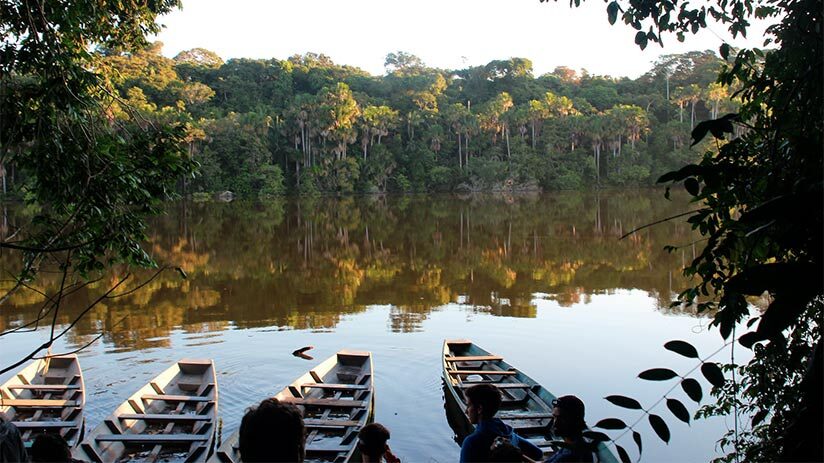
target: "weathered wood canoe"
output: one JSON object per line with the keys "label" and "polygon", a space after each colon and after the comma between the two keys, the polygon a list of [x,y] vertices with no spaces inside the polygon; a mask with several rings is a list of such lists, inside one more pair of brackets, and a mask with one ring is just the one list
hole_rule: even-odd
{"label": "weathered wood canoe", "polygon": [[[543,450],[545,457],[554,451],[551,441],[546,440],[546,436],[552,415],[552,402],[556,397],[534,380],[504,361],[503,357],[492,354],[468,340],[445,340],[443,346],[442,362],[448,413],[450,409],[457,410],[458,417],[448,415],[448,420],[461,440],[474,430],[474,425],[470,424],[466,412],[465,389],[474,385],[483,383],[492,384],[500,389],[503,401],[497,417],[514,428],[519,435],[526,438]],[[618,463],[617,459],[602,443],[597,446],[597,455],[599,463]]]}
{"label": "weathered wood canoe", "polygon": [[120,405],[73,450],[74,457],[88,462],[108,462],[130,460],[150,461],[169,460],[192,462],[205,462],[213,445],[215,432],[217,428],[218,392],[214,363],[208,359],[182,359],[151,380]]}
{"label": "weathered wood canoe", "polygon": [[[278,400],[295,404],[303,412],[307,435],[306,442],[306,461],[324,461],[343,463],[351,460],[356,451],[358,431],[367,423],[372,413],[374,392],[373,383],[373,370],[371,353],[341,350],[301,376],[274,396]],[[238,445],[239,431],[223,441],[209,463],[236,463],[241,461]]]}
{"label": "weathered wood canoe", "polygon": [[68,444],[73,447],[82,439],[84,427],[83,409],[85,404],[85,390],[82,373],[77,356],[71,355],[48,357],[30,363],[7,381],[0,388],[0,417],[11,422],[19,428],[24,442],[28,447],[36,434],[43,432],[51,432],[58,433],[65,438]]}

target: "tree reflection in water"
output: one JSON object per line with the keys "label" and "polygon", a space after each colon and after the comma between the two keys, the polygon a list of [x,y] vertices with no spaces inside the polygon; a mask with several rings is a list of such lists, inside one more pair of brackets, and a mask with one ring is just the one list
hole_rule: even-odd
{"label": "tree reflection in water", "polygon": [[[685,222],[662,223],[619,241],[621,235],[651,221],[688,210],[687,200],[664,201],[659,190],[588,193],[565,193],[525,196],[485,195],[463,197],[429,196],[281,199],[264,204],[179,202],[152,223],[147,249],[159,263],[185,269],[188,279],[168,271],[133,294],[99,305],[75,327],[68,343],[80,346],[104,329],[106,340],[120,350],[165,347],[172,329],[206,333],[236,327],[272,326],[321,330],[333,329],[345,315],[361,312],[376,304],[392,305],[386,329],[396,332],[417,331],[430,313],[449,303],[460,303],[469,311],[505,317],[536,317],[535,297],[550,299],[567,308],[595,294],[630,288],[645,290],[657,298],[659,310],[668,311],[673,294],[686,285],[679,269],[694,256],[693,235]],[[0,331],[33,319],[43,299],[36,291],[17,292],[0,314]],[[67,323],[113,281],[111,276],[72,295],[60,318]],[[55,290],[60,281],[45,274],[36,287],[47,294]],[[687,245],[671,255],[663,250],[666,244]],[[0,263],[6,272],[16,265],[3,254]]]}

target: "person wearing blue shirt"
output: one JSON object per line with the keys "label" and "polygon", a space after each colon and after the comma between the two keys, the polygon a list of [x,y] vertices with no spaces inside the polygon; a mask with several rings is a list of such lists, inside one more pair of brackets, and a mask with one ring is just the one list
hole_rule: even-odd
{"label": "person wearing blue shirt", "polygon": [[479,384],[466,389],[465,393],[467,414],[470,422],[476,426],[474,432],[465,438],[461,446],[460,463],[467,463],[486,462],[490,461],[491,448],[496,438],[505,438],[513,445],[519,448],[523,455],[533,460],[540,460],[543,455],[539,448],[527,440],[515,433],[512,427],[495,417],[501,404],[501,395],[497,387],[489,384]]}

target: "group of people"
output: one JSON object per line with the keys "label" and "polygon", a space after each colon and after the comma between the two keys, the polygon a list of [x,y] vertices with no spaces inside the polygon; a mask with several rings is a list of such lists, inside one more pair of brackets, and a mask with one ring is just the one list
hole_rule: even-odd
{"label": "group of people", "polygon": [[[492,384],[478,384],[465,390],[466,409],[469,420],[475,427],[475,431],[464,439],[461,448],[460,463],[493,462],[595,463],[594,447],[583,438],[583,431],[587,429],[584,404],[579,398],[570,395],[561,397],[552,402],[552,419],[548,430],[556,438],[563,439],[559,443],[560,449],[544,461],[542,450],[515,432],[512,427],[495,417],[502,403],[500,390]],[[302,413],[294,405],[267,398],[256,407],[248,410],[241,423],[239,442],[241,457],[244,462],[302,462],[305,452],[305,432]],[[390,433],[386,427],[376,422],[363,427],[359,433],[358,447],[363,463],[399,463],[399,459],[392,453],[388,444]]]}
{"label": "group of people", "polygon": [[[495,417],[502,403],[500,390],[492,384],[479,384],[466,389],[464,393],[466,401],[466,410],[470,423],[475,425],[475,431],[464,439],[461,448],[460,463],[485,462],[530,462],[543,461],[543,451],[528,440],[521,437],[508,425],[500,419]],[[595,463],[594,447],[584,439],[583,431],[587,429],[584,404],[579,398],[569,395],[554,400],[552,404],[552,419],[548,429],[553,436],[563,440],[558,443],[560,449],[552,454],[544,463]]]}
{"label": "group of people", "polygon": [[[250,408],[242,418],[239,434],[239,451],[243,462],[302,462],[305,454],[305,430],[302,412],[295,406],[272,398],[263,400],[257,407]],[[358,447],[362,463],[400,463],[399,459],[393,454],[387,442],[390,437],[390,432],[386,427],[378,423],[372,423],[363,427],[358,434]]]}
{"label": "group of people", "polygon": [[[465,390],[467,416],[475,427],[475,431],[464,439],[461,448],[460,463],[489,462],[534,462],[543,460],[542,451],[530,441],[519,436],[512,427],[495,417],[502,403],[500,390],[492,384],[478,384]],[[242,419],[239,434],[239,450],[243,462],[303,462],[305,454],[305,427],[301,411],[294,405],[270,398],[247,410]],[[552,419],[549,430],[553,436],[562,439],[561,448],[543,463],[594,463],[593,447],[584,439],[582,432],[587,428],[584,418],[585,411],[583,402],[575,396],[564,396],[553,401]],[[19,433],[13,424],[0,421],[0,462],[73,462],[67,442],[59,434],[42,434],[37,436],[27,454]],[[380,423],[370,423],[358,432],[358,449],[363,463],[401,463],[388,446],[390,431]]]}
{"label": "group of people", "polygon": [[0,420],[0,462],[30,462],[34,463],[77,462],[72,457],[69,445],[61,435],[54,433],[43,433],[36,435],[30,448],[26,449],[18,429],[13,424]]}

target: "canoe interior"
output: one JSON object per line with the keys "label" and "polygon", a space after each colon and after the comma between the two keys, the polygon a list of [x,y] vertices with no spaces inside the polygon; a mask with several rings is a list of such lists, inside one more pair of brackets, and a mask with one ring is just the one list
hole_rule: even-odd
{"label": "canoe interior", "polygon": [[214,365],[211,360],[182,359],[151,380],[121,404],[97,427],[93,430],[74,451],[75,458],[91,462],[132,461],[169,461],[204,462],[208,456],[213,445],[217,423],[218,391]]}
{"label": "canoe interior", "polygon": [[75,446],[82,439],[84,430],[83,411],[85,403],[85,390],[82,373],[77,355],[71,355],[50,357],[31,362],[0,387],[0,417],[19,426],[25,445],[29,446],[37,434],[44,432],[60,433],[71,447]]}
{"label": "canoe interior", "polygon": [[[500,389],[502,396],[502,405],[496,416],[515,429],[518,434],[526,438],[539,447],[547,457],[554,450],[549,430],[552,413],[551,403],[556,397],[545,388],[531,378],[508,363],[504,359],[481,348],[468,340],[446,340],[443,347],[443,374],[448,420],[456,433],[459,444],[474,428],[466,414],[466,400],[464,394],[465,389],[473,385],[485,383],[492,384]],[[617,463],[616,457],[602,444],[598,446],[598,458],[601,463]]]}
{"label": "canoe interior", "polygon": [[[374,396],[371,352],[340,351],[301,376],[274,396],[279,400],[293,403],[303,412],[306,429],[306,462],[332,462],[341,463],[354,460],[359,429],[371,420]],[[238,446],[238,431],[222,442],[211,462],[241,462]]]}

